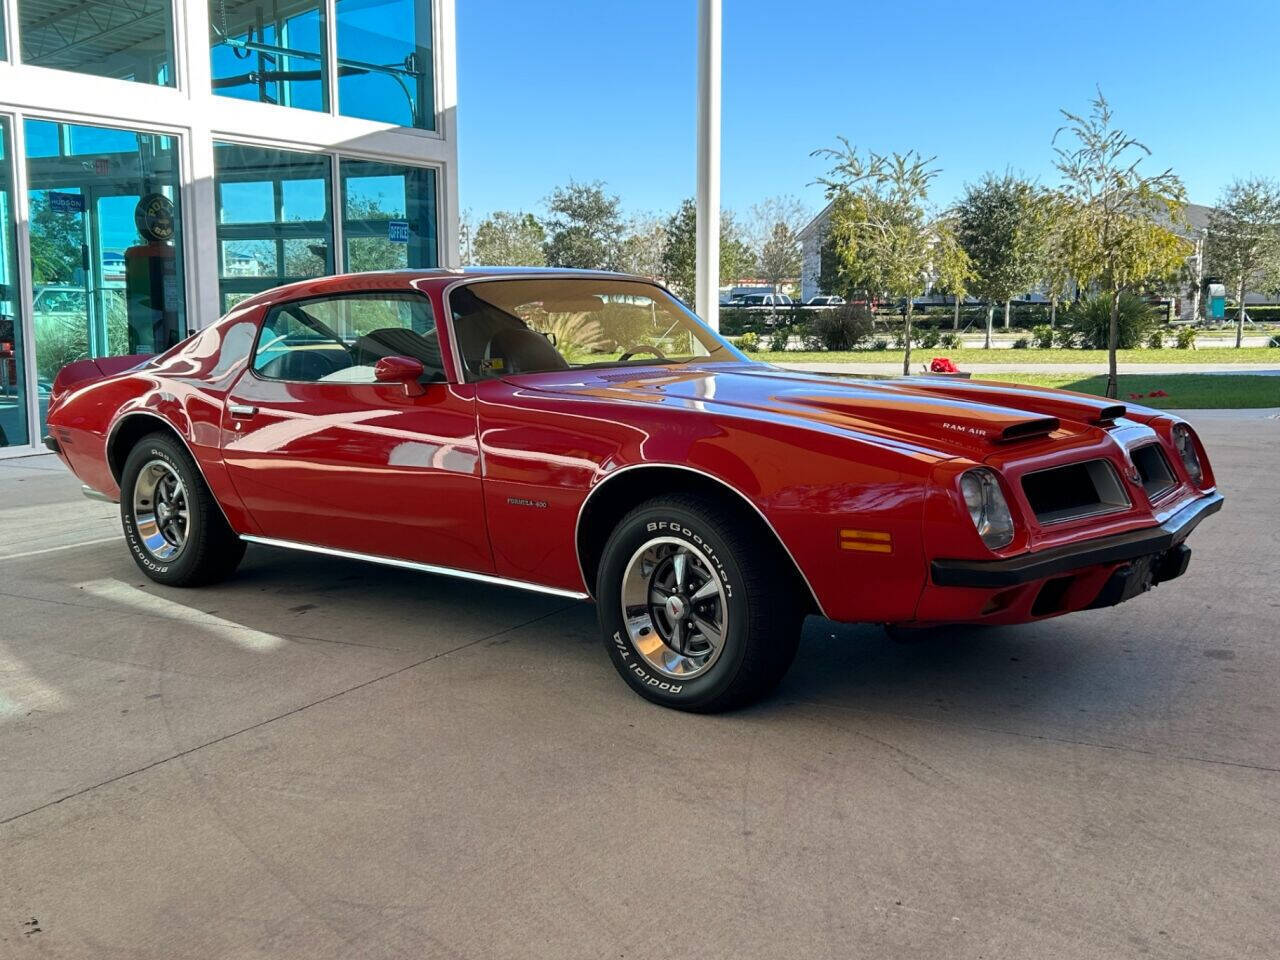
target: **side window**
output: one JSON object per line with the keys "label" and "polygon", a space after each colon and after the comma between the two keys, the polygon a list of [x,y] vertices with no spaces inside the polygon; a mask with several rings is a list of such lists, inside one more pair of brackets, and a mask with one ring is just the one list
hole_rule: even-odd
{"label": "side window", "polygon": [[445,379],[433,313],[429,301],[413,293],[362,293],[290,302],[273,307],[264,321],[254,356],[254,371],[264,378],[303,382],[370,384],[375,382],[374,369],[378,360],[392,356],[405,356],[421,361],[425,371],[424,382],[441,381]]}

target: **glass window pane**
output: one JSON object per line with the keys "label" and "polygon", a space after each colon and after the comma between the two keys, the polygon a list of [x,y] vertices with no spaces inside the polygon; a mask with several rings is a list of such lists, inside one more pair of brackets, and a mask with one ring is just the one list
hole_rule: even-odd
{"label": "glass window pane", "polygon": [[39,148],[27,154],[36,364],[40,383],[42,421],[48,385],[62,366],[81,357],[162,352],[186,336],[178,144],[175,138],[158,134],[72,125],[40,120],[26,120],[24,130],[27,141]]}
{"label": "glass window pane", "polygon": [[428,130],[435,130],[433,79],[431,0],[336,0],[339,112],[344,115]]}
{"label": "glass window pane", "polygon": [[345,268],[350,272],[408,268],[428,268],[438,266],[436,207],[436,173],[434,169],[343,158],[340,162],[344,216]]}
{"label": "glass window pane", "polygon": [[28,401],[24,376],[24,348],[16,258],[16,216],[14,204],[12,158],[9,123],[5,117],[0,116],[0,447],[24,445],[30,442],[28,423]]}
{"label": "glass window pane", "polygon": [[23,63],[102,76],[167,86],[174,86],[172,0],[18,0],[21,47],[20,57]]}
{"label": "glass window pane", "polygon": [[423,382],[445,380],[435,323],[429,301],[416,293],[389,293],[349,294],[333,298],[298,301],[273,308],[265,320],[254,358],[254,368],[262,377],[294,381],[357,384],[375,384],[375,366],[380,359],[399,355],[419,360],[424,366]]}
{"label": "glass window pane", "polygon": [[220,258],[220,288],[223,311],[248,295],[288,282],[334,272],[330,191],[330,163],[329,156],[215,142],[215,186],[218,209],[218,234]]}
{"label": "glass window pane", "polygon": [[324,3],[320,0],[235,2],[231,0],[209,0],[212,87],[215,93],[231,97],[319,111],[328,110]]}

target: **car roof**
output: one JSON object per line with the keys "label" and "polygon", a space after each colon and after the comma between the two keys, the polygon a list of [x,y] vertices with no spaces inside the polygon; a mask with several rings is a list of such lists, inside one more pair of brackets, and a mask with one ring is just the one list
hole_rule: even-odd
{"label": "car roof", "polygon": [[427,268],[349,273],[310,278],[272,288],[244,300],[236,307],[251,306],[293,298],[382,289],[421,290],[424,283],[445,284],[472,279],[556,277],[606,278],[656,284],[651,278],[611,271],[545,267],[494,266],[469,266],[461,268]]}

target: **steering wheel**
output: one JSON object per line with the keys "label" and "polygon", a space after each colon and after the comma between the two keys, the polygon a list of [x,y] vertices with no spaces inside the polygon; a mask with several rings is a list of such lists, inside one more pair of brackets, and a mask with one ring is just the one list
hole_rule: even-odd
{"label": "steering wheel", "polygon": [[665,360],[665,355],[661,350],[654,346],[636,344],[629,347],[619,358],[619,362],[624,362],[630,359],[637,354],[646,353],[653,353],[658,359]]}

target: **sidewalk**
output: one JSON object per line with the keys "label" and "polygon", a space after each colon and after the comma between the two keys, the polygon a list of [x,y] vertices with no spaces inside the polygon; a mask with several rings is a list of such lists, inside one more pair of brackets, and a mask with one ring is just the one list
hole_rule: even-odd
{"label": "sidewalk", "polygon": [[[1126,363],[1120,365],[1120,374],[1243,374],[1280,376],[1280,356],[1275,363],[1146,363],[1142,364]],[[960,363],[960,370],[976,375],[1007,373],[1042,374],[1078,374],[1082,377],[1108,373],[1106,363],[1011,363]],[[803,362],[778,364],[788,369],[816,373],[901,375],[901,361],[892,362],[849,362],[827,363]],[[914,351],[911,369],[917,371],[929,362],[933,354],[928,351]]]}

